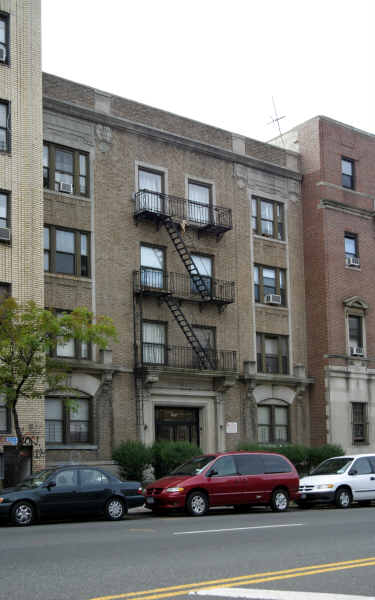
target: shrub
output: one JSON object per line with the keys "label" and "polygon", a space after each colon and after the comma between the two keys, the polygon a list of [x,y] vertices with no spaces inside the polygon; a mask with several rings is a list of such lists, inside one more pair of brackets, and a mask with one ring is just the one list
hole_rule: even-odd
{"label": "shrub", "polygon": [[160,441],[154,443],[152,447],[152,462],[156,479],[163,477],[176,467],[194,457],[202,454],[202,450],[194,444],[187,442],[176,442]]}
{"label": "shrub", "polygon": [[245,441],[238,443],[237,450],[243,450],[254,451],[277,452],[287,457],[295,466],[300,476],[305,476],[314,468],[323,461],[334,456],[339,456],[345,454],[344,450],[340,446],[327,444],[320,447],[310,447],[296,444],[276,445],[263,445]]}
{"label": "shrub", "polygon": [[112,453],[112,458],[120,465],[120,473],[123,478],[130,480],[142,481],[144,469],[152,462],[152,452],[150,447],[145,446],[142,442],[129,440],[121,443]]}

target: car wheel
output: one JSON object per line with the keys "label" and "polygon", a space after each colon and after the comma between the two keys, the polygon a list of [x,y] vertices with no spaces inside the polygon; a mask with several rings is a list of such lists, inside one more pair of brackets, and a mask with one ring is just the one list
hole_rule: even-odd
{"label": "car wheel", "polygon": [[30,502],[26,501],[20,501],[15,504],[12,510],[11,515],[11,520],[15,525],[20,526],[28,526],[32,524],[34,520],[35,516],[35,510],[33,506]]}
{"label": "car wheel", "polygon": [[205,493],[198,491],[191,493],[188,498],[186,504],[188,512],[191,516],[203,516],[208,510],[209,506],[208,499]]}
{"label": "car wheel", "polygon": [[282,489],[276,489],[273,493],[271,499],[270,506],[273,512],[283,512],[287,510],[289,505],[289,496],[287,491]]}
{"label": "car wheel", "polygon": [[105,507],[105,516],[108,520],[117,521],[122,519],[127,512],[126,507],[122,499],[117,497],[115,497],[110,499],[107,503]]}
{"label": "car wheel", "polygon": [[350,507],[352,502],[352,495],[350,489],[346,487],[342,487],[337,490],[335,498],[335,503],[338,508],[342,508],[342,509]]}

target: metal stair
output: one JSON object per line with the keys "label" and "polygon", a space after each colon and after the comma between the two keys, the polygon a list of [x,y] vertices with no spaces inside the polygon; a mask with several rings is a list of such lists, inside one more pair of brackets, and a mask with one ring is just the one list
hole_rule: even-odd
{"label": "metal stair", "polygon": [[214,370],[215,366],[208,355],[207,352],[201,344],[194,331],[181,309],[180,305],[174,300],[172,296],[167,295],[162,297],[163,301],[167,304],[171,312],[197,356],[201,365],[202,369],[210,369]]}
{"label": "metal stair", "polygon": [[178,226],[174,223],[170,217],[166,216],[163,220],[163,223],[185,267],[188,272],[195,287],[203,299],[207,300],[211,298],[211,294],[204,280],[200,274],[196,265],[193,260],[189,251],[178,229]]}

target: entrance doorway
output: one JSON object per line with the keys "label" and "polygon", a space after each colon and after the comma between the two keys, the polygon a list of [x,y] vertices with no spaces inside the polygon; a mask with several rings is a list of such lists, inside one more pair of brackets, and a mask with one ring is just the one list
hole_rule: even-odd
{"label": "entrance doorway", "polygon": [[199,408],[163,407],[155,407],[155,425],[156,441],[166,440],[169,441],[185,441],[193,443],[199,446],[200,441],[199,436]]}

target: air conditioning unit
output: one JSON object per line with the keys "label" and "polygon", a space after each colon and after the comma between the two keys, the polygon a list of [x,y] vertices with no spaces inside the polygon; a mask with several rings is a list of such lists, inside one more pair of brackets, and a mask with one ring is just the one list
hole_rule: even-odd
{"label": "air conditioning unit", "polygon": [[4,62],[6,61],[7,51],[6,47],[4,45],[0,45],[0,62]]}
{"label": "air conditioning unit", "polygon": [[280,295],[272,294],[267,294],[264,299],[264,303],[267,304],[281,305],[281,297]]}
{"label": "air conditioning unit", "polygon": [[62,182],[59,183],[59,188],[60,192],[71,194],[73,194],[73,184]]}
{"label": "air conditioning unit", "polygon": [[363,356],[364,354],[364,349],[361,347],[351,347],[350,350],[351,355],[354,356]]}
{"label": "air conditioning unit", "polygon": [[346,265],[350,267],[360,267],[360,261],[359,257],[351,256],[347,256],[346,259]]}
{"label": "air conditioning unit", "polygon": [[0,241],[10,241],[11,237],[11,232],[9,228],[3,228],[0,228]]}

